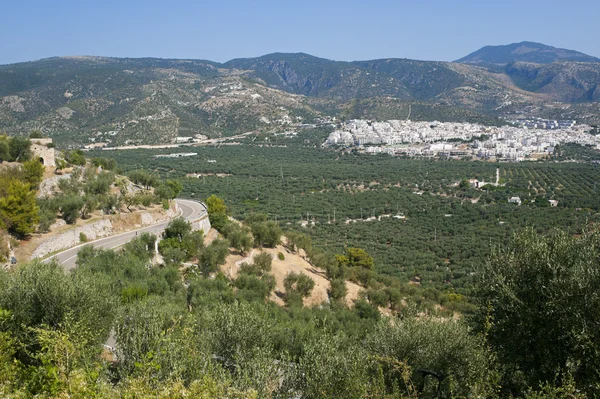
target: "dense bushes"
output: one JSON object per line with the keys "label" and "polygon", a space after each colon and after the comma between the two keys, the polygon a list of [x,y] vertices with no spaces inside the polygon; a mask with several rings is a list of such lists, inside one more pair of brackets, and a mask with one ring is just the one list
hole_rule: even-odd
{"label": "dense bushes", "polygon": [[[390,324],[386,319],[380,322],[375,330],[366,340],[366,347],[380,362],[388,386],[396,386],[407,392],[413,389],[419,397],[486,397],[493,394],[498,382],[493,363],[493,357],[486,347],[483,337],[470,334],[469,329],[462,323],[449,320],[423,319],[410,317]],[[410,385],[406,384],[405,372],[410,373]]]}
{"label": "dense bushes", "polygon": [[257,247],[266,247],[273,248],[279,244],[281,239],[282,231],[277,222],[268,219],[267,215],[263,214],[251,214],[244,220],[244,224],[250,227],[254,240],[254,245]]}
{"label": "dense bushes", "polygon": [[246,301],[254,301],[267,299],[276,286],[275,278],[270,273],[272,265],[272,256],[266,252],[261,252],[253,257],[253,261],[252,265],[244,263],[240,266],[238,277],[233,281],[233,285],[238,289],[237,297]]}
{"label": "dense bushes", "polygon": [[504,367],[503,386],[507,391],[521,392],[529,386],[535,387],[546,382],[568,383],[570,378],[591,397],[600,396],[600,378],[597,372],[600,362],[599,348],[600,332],[597,325],[600,318],[600,300],[597,287],[600,283],[600,268],[598,254],[600,247],[600,233],[595,228],[591,231],[587,231],[578,239],[559,230],[549,237],[541,237],[531,228],[517,234],[509,247],[498,247],[485,265],[479,269],[477,295],[479,310],[474,319],[476,324],[486,335]]}
{"label": "dense bushes", "polygon": [[[58,185],[60,192],[51,197],[38,198],[37,203],[40,208],[39,216],[41,221],[37,231],[47,232],[50,225],[52,225],[58,215],[69,224],[73,224],[79,219],[87,219],[96,211],[101,211],[106,214],[112,214],[118,212],[123,205],[130,213],[135,205],[147,207],[157,203],[166,202],[168,208],[168,200],[178,195],[181,188],[181,183],[169,179],[163,184],[159,185],[153,192],[148,190],[140,190],[133,192],[128,192],[127,181],[123,178],[117,178],[114,172],[107,170],[114,167],[110,159],[94,159],[95,164],[106,165],[106,170],[98,170],[95,166],[81,167],[75,167],[70,176],[59,180]],[[115,192],[114,188],[119,188],[119,193]]]}
{"label": "dense bushes", "polygon": [[[43,177],[44,170],[40,163],[36,160],[29,160],[18,166],[5,168],[0,171],[0,229],[5,229],[19,237],[24,237],[30,234],[34,231],[39,220],[39,208],[36,201],[36,191]],[[0,135],[0,143],[3,142]],[[7,141],[12,142],[13,138]]]}
{"label": "dense bushes", "polygon": [[19,136],[13,136],[9,137],[5,135],[0,135],[0,164],[2,161],[15,162],[24,162],[30,160],[32,154],[30,150],[31,144],[30,140],[27,138]]}
{"label": "dense bushes", "polygon": [[28,235],[34,231],[39,219],[38,212],[39,209],[36,202],[36,192],[30,189],[30,185],[19,180],[7,178],[5,179],[0,176],[0,228],[4,228],[18,236],[23,237]]}
{"label": "dense bushes", "polygon": [[227,255],[229,252],[229,244],[227,240],[219,239],[215,239],[202,253],[199,258],[198,265],[200,270],[205,276],[218,271],[219,265],[223,264]]}
{"label": "dense bushes", "polygon": [[[574,238],[561,234],[543,240],[530,231],[517,236],[511,247],[496,252],[479,275],[481,310],[470,322],[481,334],[473,331],[464,321],[421,314],[410,302],[399,317],[381,318],[374,303],[390,301],[390,292],[371,290],[351,310],[335,302],[312,309],[295,306],[281,308],[265,301],[275,283],[267,272],[271,255],[260,255],[232,281],[217,272],[213,279],[194,272],[181,274],[175,267],[149,265],[154,237],[140,236],[119,253],[84,248],[79,255],[77,270],[68,276],[55,264],[33,264],[0,274],[0,392],[5,396],[42,397],[113,397],[169,393],[170,397],[193,393],[207,397],[397,398],[472,397],[582,397],[581,390],[593,398],[598,381],[593,372],[597,367],[595,328],[591,328],[597,320],[595,297],[598,243],[597,232]],[[111,369],[98,355],[111,327],[115,332],[118,360]],[[299,298],[310,290],[298,275],[286,278],[286,291],[295,292]],[[332,282],[332,291],[343,290],[338,282]],[[529,362],[530,357],[542,360],[538,363]],[[181,230],[172,226],[171,233]]]}
{"label": "dense bushes", "polygon": [[347,289],[345,281],[341,279],[330,280],[330,288],[328,294],[331,299],[335,301],[343,301],[345,298],[347,293]]}
{"label": "dense bushes", "polygon": [[16,357],[26,365],[40,365],[34,351],[38,350],[35,328],[59,329],[67,323],[71,327],[87,331],[86,336],[88,349],[97,347],[106,340],[114,316],[113,312],[115,297],[111,296],[102,283],[83,272],[66,275],[61,267],[54,263],[35,262],[18,268],[0,279],[0,309],[10,315],[1,326],[2,331],[9,332],[11,337],[16,343]]}
{"label": "dense bushes", "polygon": [[250,250],[253,246],[253,242],[251,234],[251,230],[245,226],[240,226],[237,222],[229,221],[222,227],[221,232],[225,238],[229,240],[231,246],[243,254]]}

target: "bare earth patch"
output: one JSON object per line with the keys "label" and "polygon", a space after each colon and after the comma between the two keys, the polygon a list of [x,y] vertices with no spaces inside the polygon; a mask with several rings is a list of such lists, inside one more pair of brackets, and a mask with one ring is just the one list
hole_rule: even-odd
{"label": "bare earth patch", "polygon": [[213,228],[212,228],[205,234],[204,241],[203,240],[205,246],[207,246],[211,244],[218,236],[218,231]]}
{"label": "bare earth patch", "polygon": [[[292,272],[305,274],[315,282],[315,286],[310,296],[304,299],[304,306],[311,307],[317,306],[328,301],[328,291],[330,287],[330,283],[325,274],[325,271],[317,268],[310,264],[304,257],[303,251],[296,253],[291,253],[284,247],[280,245],[275,248],[253,249],[244,257],[234,252],[227,257],[225,265],[221,266],[221,271],[228,277],[232,279],[236,278],[242,263],[252,263],[253,256],[261,252],[270,253],[273,259],[271,274],[275,277],[276,285],[274,292],[270,295],[270,300],[281,306],[285,304],[282,298],[285,291],[283,282],[287,274]],[[346,305],[353,306],[355,300],[357,299],[362,288],[358,285],[350,282],[346,282],[348,292],[346,298]],[[284,254],[285,259],[282,261],[277,256],[279,252]]]}

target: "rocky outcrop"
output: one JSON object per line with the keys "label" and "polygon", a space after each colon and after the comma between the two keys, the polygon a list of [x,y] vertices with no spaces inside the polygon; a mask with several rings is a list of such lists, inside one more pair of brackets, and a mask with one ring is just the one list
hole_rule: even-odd
{"label": "rocky outcrop", "polygon": [[75,111],[70,108],[66,107],[62,107],[56,110],[56,111],[59,115],[65,119],[70,119],[75,112]]}
{"label": "rocky outcrop", "polygon": [[7,97],[0,98],[0,105],[5,105],[9,110],[14,112],[23,113],[25,112],[25,108],[22,103],[25,99],[18,96],[5,96]]}
{"label": "rocky outcrop", "polygon": [[65,174],[61,175],[56,175],[42,181],[39,188],[37,196],[38,198],[51,196],[58,191],[58,184],[60,180],[70,178],[71,174]]}
{"label": "rocky outcrop", "polygon": [[154,219],[153,215],[147,212],[143,212],[140,214],[141,224],[144,226],[150,225],[150,224],[154,223]]}

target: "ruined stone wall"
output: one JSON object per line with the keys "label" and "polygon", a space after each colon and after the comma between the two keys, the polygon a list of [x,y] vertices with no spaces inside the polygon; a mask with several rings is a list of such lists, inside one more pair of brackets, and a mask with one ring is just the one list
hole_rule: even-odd
{"label": "ruined stone wall", "polygon": [[52,138],[41,138],[39,139],[31,139],[31,150],[33,154],[34,158],[41,159],[45,167],[56,167],[55,158],[55,148],[49,148],[48,145],[52,143]]}

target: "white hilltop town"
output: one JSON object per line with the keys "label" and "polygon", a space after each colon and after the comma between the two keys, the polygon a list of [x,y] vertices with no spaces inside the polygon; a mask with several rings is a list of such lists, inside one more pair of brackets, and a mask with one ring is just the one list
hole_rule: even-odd
{"label": "white hilltop town", "polygon": [[554,147],[559,144],[574,143],[598,148],[600,139],[588,132],[592,130],[590,126],[576,123],[576,121],[554,121],[537,119],[517,122],[520,126],[508,126],[494,127],[468,123],[438,122],[418,122],[407,120],[391,120],[380,122],[365,120],[351,120],[342,124],[341,128],[331,133],[323,146],[336,146],[351,147],[366,153],[384,153],[392,155],[461,158],[466,157],[494,161],[518,161],[537,158],[554,152]]}

